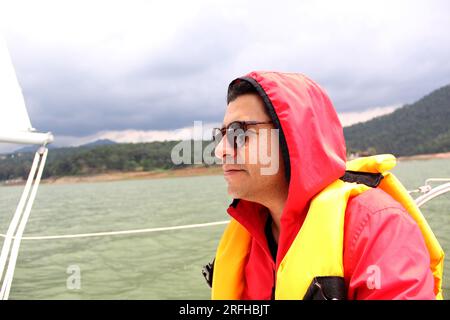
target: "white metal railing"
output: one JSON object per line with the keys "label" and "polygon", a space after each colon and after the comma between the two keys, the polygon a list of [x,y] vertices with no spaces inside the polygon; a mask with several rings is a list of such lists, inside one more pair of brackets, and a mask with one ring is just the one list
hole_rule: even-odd
{"label": "white metal railing", "polygon": [[[431,178],[426,180],[424,185],[414,190],[409,191],[409,193],[423,193],[415,199],[415,201],[418,207],[435,198],[450,191],[450,178]],[[440,185],[433,187],[432,184],[437,182],[441,183],[446,182]]]}
{"label": "white metal railing", "polygon": [[[47,148],[42,146],[37,151],[23,192],[16,210],[7,231],[0,256],[0,278],[1,282],[0,297],[1,300],[6,300],[8,299],[18,255],[23,233],[25,229],[37,192],[45,164],[48,152]],[[2,281],[3,274],[4,276]]]}

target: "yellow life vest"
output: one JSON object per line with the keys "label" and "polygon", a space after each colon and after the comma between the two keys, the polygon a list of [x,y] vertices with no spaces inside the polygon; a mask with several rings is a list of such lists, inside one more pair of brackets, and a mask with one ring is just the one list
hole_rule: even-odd
{"label": "yellow life vest", "polygon": [[[320,276],[344,276],[343,259],[344,220],[348,199],[371,188],[365,185],[336,180],[312,199],[308,213],[300,230],[280,264],[277,272],[275,292],[275,299],[303,299],[314,278]],[[373,157],[358,158],[347,163],[347,170],[374,173],[381,173],[384,177],[378,187],[389,194],[405,208],[418,225],[421,231],[430,255],[430,268],[433,274],[435,283],[434,290],[437,299],[443,299],[441,288],[443,271],[444,253],[436,238],[421,212],[405,188],[390,171],[396,164],[396,158],[392,155],[378,155]],[[219,244],[215,257],[212,287],[212,299],[240,299],[244,289],[244,269],[250,249],[251,236],[245,228],[232,218],[228,225]]]}

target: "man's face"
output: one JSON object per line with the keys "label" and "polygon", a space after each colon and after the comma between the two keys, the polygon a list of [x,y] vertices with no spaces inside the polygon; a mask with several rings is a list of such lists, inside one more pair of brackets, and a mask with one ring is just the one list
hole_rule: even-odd
{"label": "man's face", "polygon": [[[216,157],[222,159],[224,176],[228,186],[228,193],[234,198],[243,199],[251,201],[258,202],[268,196],[273,192],[274,188],[278,188],[286,183],[284,176],[284,169],[278,144],[278,132],[271,123],[266,124],[250,125],[247,128],[245,143],[239,147],[232,146],[225,136],[217,146],[215,150]],[[227,127],[235,121],[246,121],[269,122],[272,121],[265,111],[264,105],[262,100],[257,94],[246,94],[238,97],[228,105],[223,122],[223,126]]]}

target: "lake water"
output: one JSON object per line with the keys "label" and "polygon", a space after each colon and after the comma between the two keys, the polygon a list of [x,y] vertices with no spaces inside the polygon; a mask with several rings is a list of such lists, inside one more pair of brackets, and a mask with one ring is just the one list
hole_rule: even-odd
{"label": "lake water", "polygon": [[[108,236],[91,238],[47,240],[23,240],[9,299],[209,299],[210,291],[201,274],[201,267],[213,258],[217,244],[225,226],[220,225],[203,228],[167,231],[144,234]],[[64,185],[41,185],[24,236],[60,235],[172,226],[217,221],[228,219],[226,209],[231,200],[226,194],[226,184],[221,176],[196,177]],[[435,160],[411,161],[400,163],[394,171],[408,189],[413,189],[423,184],[424,180],[431,177],[450,177],[450,160]],[[450,193],[425,204],[422,210],[446,252],[450,250]],[[0,233],[5,233],[22,191],[24,187],[0,187]],[[446,257],[444,295],[450,298],[449,261]],[[73,288],[70,281],[73,270],[80,270],[80,289]]]}

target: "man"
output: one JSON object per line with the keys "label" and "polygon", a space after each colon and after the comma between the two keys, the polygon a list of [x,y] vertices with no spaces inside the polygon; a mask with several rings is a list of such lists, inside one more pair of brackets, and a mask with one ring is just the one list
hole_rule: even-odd
{"label": "man", "polygon": [[[327,95],[316,83],[303,75],[272,72],[252,72],[244,77],[233,80],[228,89],[228,105],[222,127],[215,132],[218,144],[215,151],[216,156],[223,160],[223,169],[229,193],[234,199],[228,210],[232,220],[224,234],[216,255],[212,273],[212,298],[217,299],[433,299],[439,294],[439,280],[433,277],[436,268],[430,268],[430,254],[419,226],[401,204],[378,187],[382,174],[368,173],[361,178],[377,182],[370,187],[360,183],[358,174],[349,178],[346,173],[346,150],[342,127]],[[270,174],[261,174],[268,164],[260,161],[248,161],[252,158],[251,141],[256,141],[259,148],[265,148],[275,160],[280,159],[277,170]],[[279,147],[267,146],[270,139],[262,139],[263,131],[275,131],[279,138]],[[346,174],[346,182],[339,180]]]}

